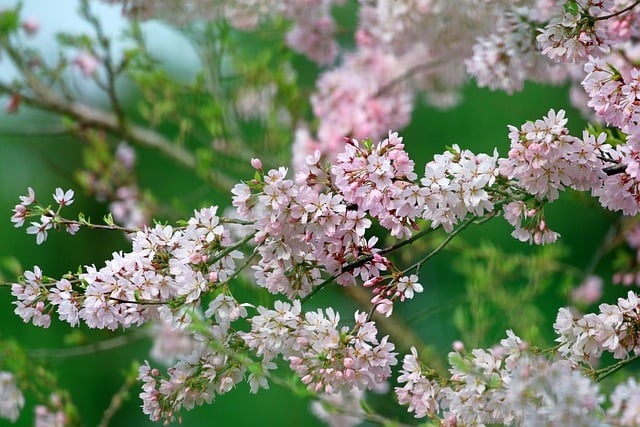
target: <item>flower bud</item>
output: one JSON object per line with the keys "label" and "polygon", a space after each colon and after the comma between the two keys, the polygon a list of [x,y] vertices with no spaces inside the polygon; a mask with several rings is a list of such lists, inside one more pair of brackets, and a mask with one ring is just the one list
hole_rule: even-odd
{"label": "flower bud", "polygon": [[257,170],[262,170],[262,164],[260,159],[256,158],[252,158],[251,161],[251,166]]}
{"label": "flower bud", "polygon": [[33,19],[28,19],[24,21],[23,21],[21,25],[22,29],[28,34],[31,35],[35,34],[38,30],[40,25],[39,22]]}

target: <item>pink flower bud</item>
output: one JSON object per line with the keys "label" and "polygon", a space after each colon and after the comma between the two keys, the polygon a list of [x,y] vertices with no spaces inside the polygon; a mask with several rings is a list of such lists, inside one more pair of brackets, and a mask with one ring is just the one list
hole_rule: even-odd
{"label": "pink flower bud", "polygon": [[460,353],[460,352],[464,352],[465,349],[463,341],[457,340],[453,342],[452,345],[453,350]]}
{"label": "pink flower bud", "polygon": [[374,277],[364,282],[363,285],[365,287],[371,287],[375,285],[381,281],[382,279],[381,277],[377,276],[378,277]]}
{"label": "pink flower bud", "polygon": [[251,161],[251,166],[257,170],[262,170],[262,163],[260,159],[256,158],[252,158]]}
{"label": "pink flower bud", "polygon": [[622,274],[620,273],[615,273],[612,278],[613,285],[614,284],[620,284],[622,281]]}
{"label": "pink flower bud", "polygon": [[536,245],[540,245],[542,242],[542,233],[540,233],[539,231],[533,234],[533,241]]}
{"label": "pink flower bud", "polygon": [[39,22],[33,19],[28,19],[24,21],[23,21],[21,25],[22,29],[28,34],[31,35],[35,34],[38,30],[40,25],[39,26]]}
{"label": "pink flower bud", "polygon": [[76,57],[73,62],[80,70],[85,77],[89,77],[94,74],[98,67],[99,63],[97,58],[90,54],[86,52],[80,52]]}

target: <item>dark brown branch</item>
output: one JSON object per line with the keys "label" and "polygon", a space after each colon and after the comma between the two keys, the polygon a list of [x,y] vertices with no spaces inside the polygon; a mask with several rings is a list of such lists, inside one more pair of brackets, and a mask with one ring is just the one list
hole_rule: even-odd
{"label": "dark brown branch", "polygon": [[631,10],[637,6],[640,5],[640,1],[636,1],[627,7],[609,15],[602,16],[594,18],[594,21],[604,20],[612,18],[618,16],[627,12]]}
{"label": "dark brown branch", "polygon": [[617,174],[624,173],[626,169],[627,165],[621,164],[617,164],[615,165],[609,166],[602,169],[608,176],[616,175]]}

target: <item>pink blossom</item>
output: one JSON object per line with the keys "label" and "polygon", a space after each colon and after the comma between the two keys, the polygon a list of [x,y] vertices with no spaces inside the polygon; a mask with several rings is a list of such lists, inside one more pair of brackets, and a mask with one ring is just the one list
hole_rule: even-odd
{"label": "pink blossom", "polygon": [[260,159],[258,158],[252,158],[251,160],[251,164],[254,169],[258,170],[262,170],[262,163]]}
{"label": "pink blossom", "polygon": [[21,205],[26,206],[28,206],[34,203],[36,199],[34,190],[30,187],[28,187],[28,195],[26,196],[21,196],[19,197],[21,201]]}
{"label": "pink blossom", "polygon": [[4,418],[12,422],[16,422],[25,403],[24,397],[16,382],[15,376],[10,372],[4,371],[0,371],[0,418]]}
{"label": "pink blossom", "polygon": [[97,71],[99,64],[99,60],[93,55],[87,52],[81,52],[76,55],[73,61],[74,65],[75,64],[85,77],[90,77]]}
{"label": "pink blossom", "polygon": [[572,290],[570,297],[573,302],[588,304],[591,304],[599,300],[602,294],[602,289],[603,281],[599,276],[589,275],[580,285],[580,286]]}
{"label": "pink blossom", "polygon": [[30,212],[28,208],[21,204],[15,206],[13,210],[14,214],[11,218],[11,222],[13,222],[15,227],[18,228],[23,226],[26,218]]}
{"label": "pink blossom", "polygon": [[61,208],[65,206],[71,205],[73,203],[74,191],[70,189],[65,192],[65,191],[58,187],[55,191],[54,196],[54,200],[59,204]]}
{"label": "pink blossom", "polygon": [[37,20],[33,19],[27,19],[22,22],[21,26],[22,28],[27,34],[32,35],[36,33],[39,29],[40,28],[40,24]]}

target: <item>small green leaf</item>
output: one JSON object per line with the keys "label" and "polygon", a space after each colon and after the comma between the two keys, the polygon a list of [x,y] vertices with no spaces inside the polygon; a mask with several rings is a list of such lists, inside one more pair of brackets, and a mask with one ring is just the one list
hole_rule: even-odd
{"label": "small green leaf", "polygon": [[106,225],[113,226],[114,224],[114,220],[112,214],[113,213],[109,213],[103,217],[103,219]]}
{"label": "small green leaf", "polygon": [[20,27],[20,21],[19,12],[16,8],[15,10],[6,10],[0,13],[0,37],[5,38],[17,31]]}
{"label": "small green leaf", "polygon": [[564,11],[569,14],[574,15],[578,15],[580,12],[580,6],[577,1],[573,0],[571,0],[566,2],[563,6]]}

